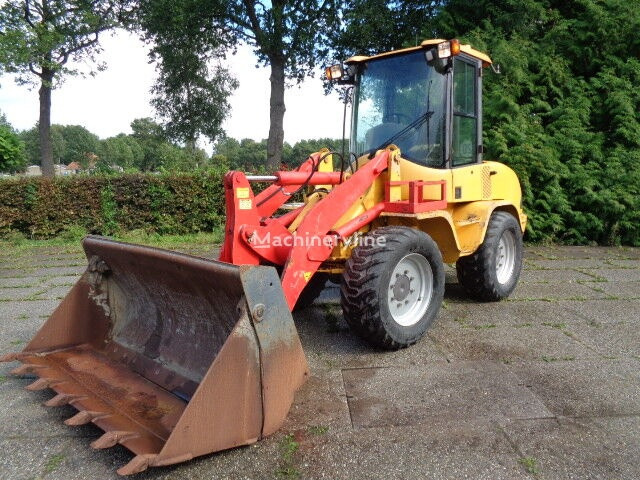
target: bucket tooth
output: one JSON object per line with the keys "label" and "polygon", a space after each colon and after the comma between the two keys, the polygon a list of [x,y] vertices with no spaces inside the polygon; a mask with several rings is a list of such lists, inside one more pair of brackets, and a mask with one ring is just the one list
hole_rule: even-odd
{"label": "bucket tooth", "polygon": [[17,375],[17,376],[34,373],[34,371],[38,369],[45,368],[45,366],[43,365],[31,364],[24,364],[17,367],[10,372],[13,375]]}
{"label": "bucket tooth", "polygon": [[68,419],[64,421],[64,424],[71,426],[78,426],[86,424],[91,422],[94,420],[108,417],[111,415],[105,412],[89,411],[79,411],[78,413]]}
{"label": "bucket tooth", "polygon": [[103,449],[112,447],[119,443],[139,437],[138,433],[130,431],[109,431],[104,433],[101,437],[91,443],[91,447],[95,449]]}
{"label": "bucket tooth", "polygon": [[45,378],[40,378],[35,381],[29,385],[24,388],[27,390],[34,391],[47,389],[63,382],[61,380]]}
{"label": "bucket tooth", "polygon": [[61,393],[55,396],[49,400],[43,403],[44,406],[51,407],[56,407],[66,405],[80,399],[87,398],[86,396]]}
{"label": "bucket tooth", "polygon": [[120,475],[130,475],[139,473],[147,469],[151,465],[153,464],[153,460],[158,456],[155,454],[142,454],[136,456],[124,466],[118,469],[117,472]]}

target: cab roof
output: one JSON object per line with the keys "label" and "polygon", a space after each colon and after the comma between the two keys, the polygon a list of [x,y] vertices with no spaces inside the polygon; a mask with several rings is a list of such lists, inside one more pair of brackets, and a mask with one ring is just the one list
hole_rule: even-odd
{"label": "cab roof", "polygon": [[[395,50],[371,56],[366,56],[362,55],[352,56],[344,62],[348,64],[355,63],[359,63],[384,57],[391,56],[414,51],[426,49],[427,47],[434,46],[448,40],[440,39],[430,39],[422,41],[418,46]],[[487,55],[475,49],[468,44],[461,44],[460,47],[461,52],[481,60],[485,66],[492,64],[491,58]]]}

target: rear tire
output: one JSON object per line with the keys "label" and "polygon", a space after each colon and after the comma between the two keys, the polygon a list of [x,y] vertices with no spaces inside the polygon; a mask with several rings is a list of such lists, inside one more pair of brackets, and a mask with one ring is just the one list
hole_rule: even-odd
{"label": "rear tire", "polygon": [[415,343],[432,324],[443,301],[445,278],[442,257],[437,245],[426,233],[410,227],[391,226],[376,229],[367,236],[362,244],[353,249],[351,256],[346,262],[341,289],[341,300],[344,316],[352,331],[374,346],[392,350],[403,348]]}
{"label": "rear tire", "polygon": [[457,277],[461,285],[470,296],[481,301],[499,301],[509,296],[516,287],[522,269],[523,249],[522,234],[519,223],[512,215],[506,212],[498,211],[491,215],[484,241],[476,251],[470,256],[461,257],[456,264]]}

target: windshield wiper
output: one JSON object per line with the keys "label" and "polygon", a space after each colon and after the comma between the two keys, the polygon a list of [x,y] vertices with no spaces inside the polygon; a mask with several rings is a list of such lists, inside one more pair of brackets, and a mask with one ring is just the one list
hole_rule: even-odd
{"label": "windshield wiper", "polygon": [[397,140],[403,137],[409,133],[413,130],[420,128],[424,123],[428,122],[434,113],[434,111],[427,111],[423,114],[422,114],[402,129],[390,137],[386,140],[379,146],[373,149],[372,150],[369,156],[370,159],[375,156],[375,152],[381,149],[385,148],[393,143]]}

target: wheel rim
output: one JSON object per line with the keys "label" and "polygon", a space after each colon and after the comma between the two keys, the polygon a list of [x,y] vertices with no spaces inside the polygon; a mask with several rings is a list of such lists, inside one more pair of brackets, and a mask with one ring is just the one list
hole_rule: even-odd
{"label": "wheel rim", "polygon": [[429,306],[433,295],[433,271],[428,261],[424,256],[417,253],[410,253],[402,258],[396,265],[391,275],[388,291],[388,304],[391,315],[395,322],[406,327],[414,325],[422,318]]}
{"label": "wheel rim", "polygon": [[514,233],[509,230],[505,230],[501,236],[496,253],[496,273],[497,279],[500,284],[506,284],[511,278],[515,268],[516,248],[516,242]]}

